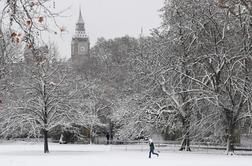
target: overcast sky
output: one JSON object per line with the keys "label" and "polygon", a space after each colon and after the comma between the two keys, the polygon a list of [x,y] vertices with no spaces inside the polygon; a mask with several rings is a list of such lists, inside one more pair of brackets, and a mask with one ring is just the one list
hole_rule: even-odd
{"label": "overcast sky", "polygon": [[82,13],[85,23],[86,30],[88,35],[90,39],[91,45],[94,45],[98,37],[104,37],[107,39],[111,38],[120,37],[126,35],[137,37],[141,31],[141,27],[143,27],[144,33],[146,35],[148,35],[150,29],[160,26],[160,17],[159,19],[160,12],[157,11],[163,6],[163,0],[64,0],[55,0],[56,10],[61,10],[67,7],[72,7],[63,14],[63,15],[68,17],[58,19],[58,23],[66,27],[68,33],[55,38],[55,36],[51,35],[50,38],[51,41],[56,41],[59,48],[59,51],[62,57],[70,58],[71,54],[71,48],[70,50],[71,40],[72,36],[74,33],[75,24],[78,18],[79,10],[79,5],[81,5]]}

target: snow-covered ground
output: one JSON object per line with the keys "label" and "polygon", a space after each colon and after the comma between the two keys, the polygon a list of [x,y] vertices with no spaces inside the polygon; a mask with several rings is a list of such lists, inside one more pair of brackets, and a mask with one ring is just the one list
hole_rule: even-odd
{"label": "snow-covered ground", "polygon": [[161,151],[160,157],[152,156],[154,157],[149,160],[147,148],[144,148],[140,150],[135,150],[131,149],[125,149],[125,147],[105,145],[69,145],[49,144],[50,154],[43,154],[43,144],[40,143],[36,144],[28,143],[24,144],[16,143],[10,144],[2,143],[0,146],[0,165],[3,166],[251,166],[252,160],[252,156],[238,155],[228,156],[221,153],[217,154],[205,154],[195,153],[166,151],[166,152]]}

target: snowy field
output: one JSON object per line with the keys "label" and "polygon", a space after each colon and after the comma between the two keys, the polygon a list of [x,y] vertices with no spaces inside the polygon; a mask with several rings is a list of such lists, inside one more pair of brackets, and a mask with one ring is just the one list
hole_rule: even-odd
{"label": "snowy field", "polygon": [[48,154],[43,154],[43,144],[33,144],[29,143],[25,144],[9,144],[3,143],[5,144],[0,144],[0,165],[3,166],[239,166],[251,166],[252,160],[252,156],[240,155],[228,156],[221,153],[217,154],[202,154],[198,153],[176,152],[168,151],[160,153],[160,157],[153,156],[153,158],[149,159],[147,149],[137,150],[127,150],[127,151],[123,148],[116,148],[115,146],[105,145],[69,145],[51,144],[49,145],[50,153]]}

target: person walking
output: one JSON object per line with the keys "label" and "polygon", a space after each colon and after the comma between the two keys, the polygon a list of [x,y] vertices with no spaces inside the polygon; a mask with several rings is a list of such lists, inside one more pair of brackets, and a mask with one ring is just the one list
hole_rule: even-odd
{"label": "person walking", "polygon": [[159,156],[159,154],[154,152],[155,148],[154,144],[152,140],[153,139],[149,139],[149,145],[150,149],[149,154],[149,158],[151,158],[151,154],[153,154],[157,155],[158,158]]}

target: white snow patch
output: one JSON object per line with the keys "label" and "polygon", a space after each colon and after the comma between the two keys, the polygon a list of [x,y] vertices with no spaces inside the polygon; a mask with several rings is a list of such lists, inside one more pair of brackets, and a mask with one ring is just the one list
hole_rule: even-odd
{"label": "white snow patch", "polygon": [[239,165],[244,166],[250,166],[252,162],[252,156],[241,156],[237,155],[233,156],[229,156],[222,154],[198,154],[187,152],[161,152],[159,157],[153,156],[150,160],[148,157],[148,150],[138,151],[132,151],[116,150],[109,145],[86,145],[50,144],[49,146],[50,154],[43,154],[43,143],[37,144],[0,144],[0,162],[2,166],[71,166],[77,166],[81,165],[92,166],[157,166],[168,166],[166,165],[175,166],[235,166]]}

